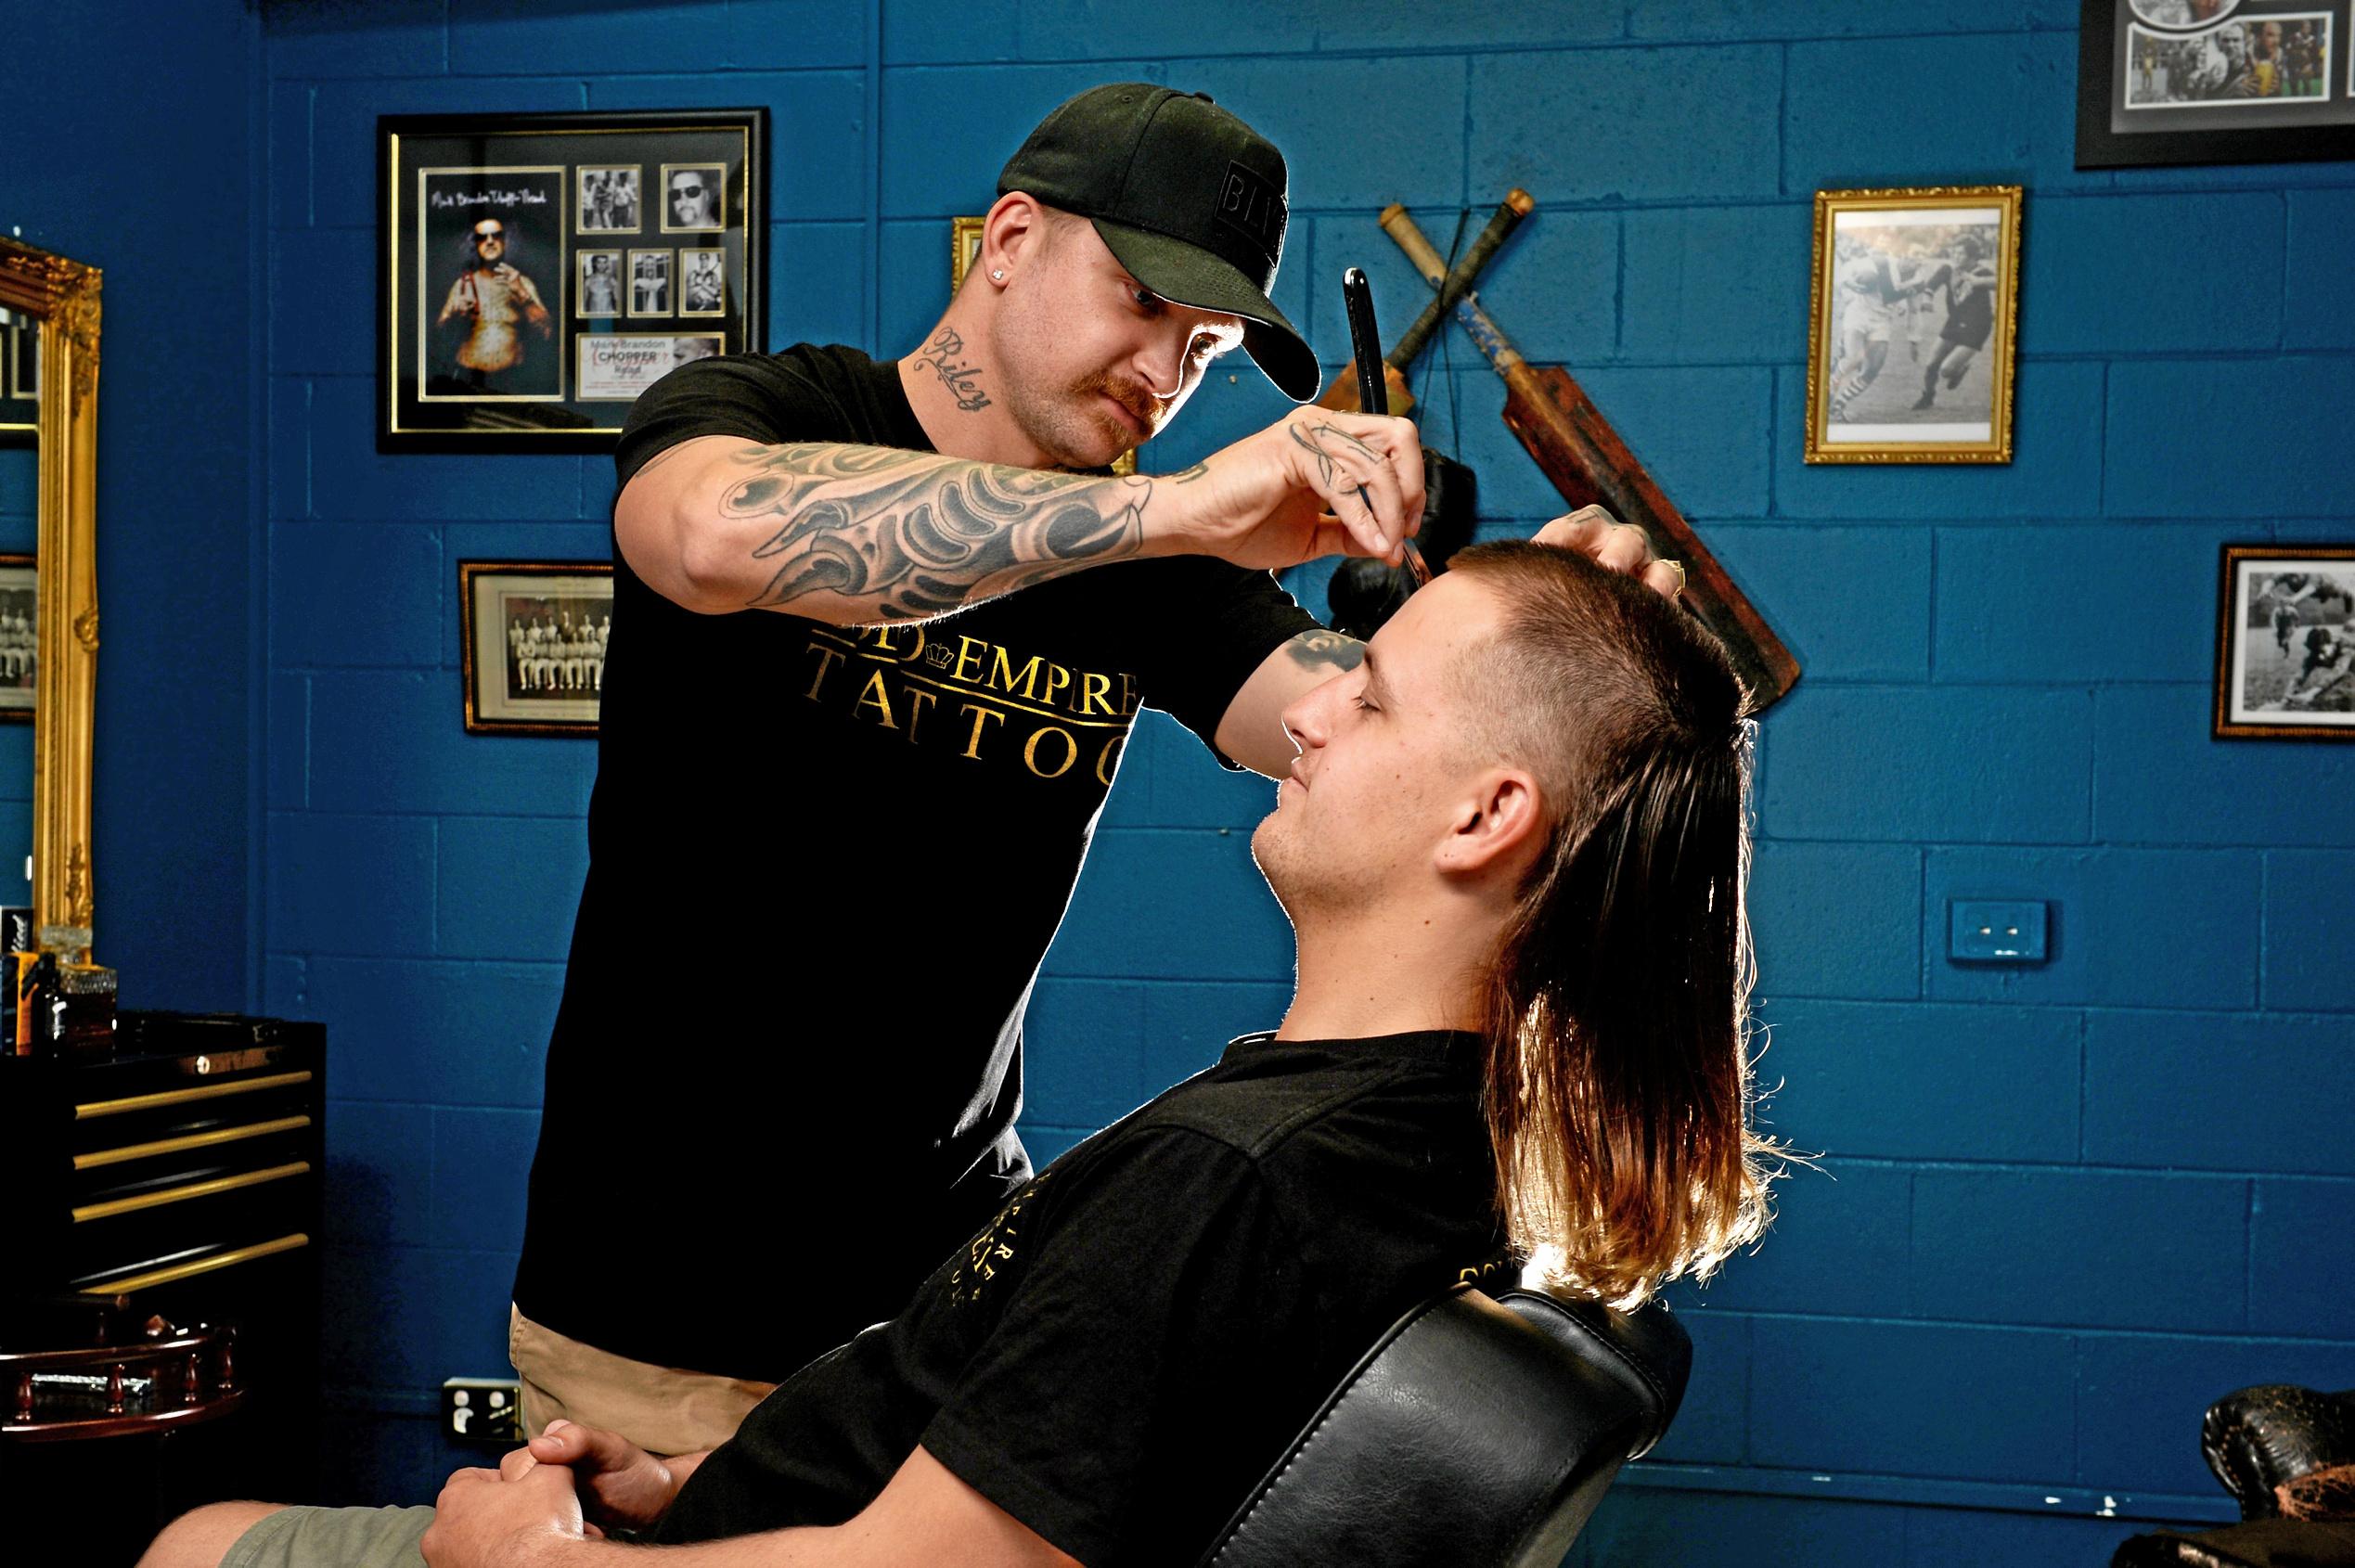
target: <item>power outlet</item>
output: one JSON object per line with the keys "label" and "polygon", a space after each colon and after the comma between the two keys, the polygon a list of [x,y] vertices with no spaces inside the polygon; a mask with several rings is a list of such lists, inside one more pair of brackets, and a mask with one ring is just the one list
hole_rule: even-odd
{"label": "power outlet", "polygon": [[446,1379],[442,1386],[442,1418],[444,1433],[459,1441],[493,1446],[512,1447],[521,1444],[520,1385],[511,1379],[457,1377]]}

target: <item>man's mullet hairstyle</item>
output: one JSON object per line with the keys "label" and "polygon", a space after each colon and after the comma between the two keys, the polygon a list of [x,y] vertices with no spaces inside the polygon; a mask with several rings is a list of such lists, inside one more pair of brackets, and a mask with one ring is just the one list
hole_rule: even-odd
{"label": "man's mullet hairstyle", "polygon": [[1449,570],[1476,578],[1503,600],[1507,620],[1494,646],[1471,659],[1502,750],[1538,773],[1551,829],[1500,938],[1486,996],[1486,1105],[1505,1227],[1538,1284],[1631,1307],[1679,1275],[1705,1278],[1766,1227],[1773,1147],[1754,1133],[1746,1002],[1753,964],[1744,900],[1748,861],[1746,806],[1753,726],[1743,716],[1747,698],[1721,646],[1696,621],[1651,589],[1564,550],[1511,541],[1461,551]]}

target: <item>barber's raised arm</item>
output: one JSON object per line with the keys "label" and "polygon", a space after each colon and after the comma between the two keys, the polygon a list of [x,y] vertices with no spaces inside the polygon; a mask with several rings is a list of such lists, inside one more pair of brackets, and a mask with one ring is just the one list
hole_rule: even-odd
{"label": "barber's raised arm", "polygon": [[1406,421],[1309,410],[1240,442],[1179,475],[1113,478],[1021,469],[891,448],[818,443],[766,444],[736,436],[698,436],[666,449],[639,468],[622,491],[614,511],[617,545],[633,572],[673,602],[703,614],[767,608],[837,624],[919,622],[1086,568],[1144,556],[1203,553],[1252,567],[1285,567],[1329,553],[1391,554],[1421,508],[1420,456]]}

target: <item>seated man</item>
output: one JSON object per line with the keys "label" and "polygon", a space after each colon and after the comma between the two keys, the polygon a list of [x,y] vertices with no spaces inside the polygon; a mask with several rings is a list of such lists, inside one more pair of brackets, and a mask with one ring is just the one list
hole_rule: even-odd
{"label": "seated man", "polygon": [[[1764,1150],[1747,1128],[1745,847],[1746,724],[1723,649],[1667,599],[1567,550],[1519,541],[1468,549],[1375,636],[1364,658],[1283,713],[1299,755],[1254,839],[1255,858],[1297,930],[1298,990],[1278,1031],[1234,1041],[1219,1062],[1066,1153],[935,1271],[902,1313],[796,1373],[712,1452],[662,1461],[604,1432],[558,1421],[496,1469],[457,1472],[433,1509],[335,1510],[220,1503],[175,1523],[149,1551],[154,1565],[427,1562],[440,1568],[622,1561],[644,1549],[598,1537],[601,1529],[642,1532],[684,1564],[1117,1565],[1191,1562],[1355,1361],[1405,1311],[1461,1279],[1509,1286],[1525,1260],[1548,1286],[1628,1305],[1680,1273],[1705,1274],[1764,1222]],[[791,1247],[795,1204],[826,1201],[816,1182],[798,1190],[711,1196],[742,1205],[746,1246]],[[660,1267],[660,1244],[628,1246],[616,1266]]]}

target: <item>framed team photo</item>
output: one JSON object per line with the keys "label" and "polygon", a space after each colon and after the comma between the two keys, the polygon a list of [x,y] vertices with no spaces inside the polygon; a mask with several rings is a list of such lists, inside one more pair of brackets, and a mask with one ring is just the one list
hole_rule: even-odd
{"label": "framed team photo", "polygon": [[7,552],[0,555],[0,723],[30,723],[33,720],[37,686],[37,572],[33,555]]}
{"label": "framed team photo", "polygon": [[465,726],[467,733],[594,736],[598,730],[603,664],[612,602],[612,569],[610,563],[575,562],[463,561],[459,563]]}
{"label": "framed team photo", "polygon": [[2003,463],[2011,461],[2022,186],[1992,186],[1819,191],[1815,200],[1805,460],[1811,463]]}
{"label": "framed team photo", "polygon": [[576,231],[581,234],[636,234],[642,228],[641,170],[634,165],[616,167],[582,167],[577,170],[579,185],[574,210]]}
{"label": "framed team photo", "polygon": [[631,316],[660,316],[673,315],[672,273],[673,252],[667,250],[632,250],[628,253],[630,270],[627,314]]}
{"label": "framed team photo", "polygon": [[[765,347],[769,110],[744,109],[591,113],[383,116],[379,121],[381,223],[377,445],[380,452],[611,452],[634,396],[650,382],[635,372],[584,381],[582,366],[648,364],[644,344],[598,350],[595,342],[695,316],[698,344],[715,333],[724,353]],[[658,236],[688,232],[685,251]],[[681,299],[691,277],[695,301]]]}
{"label": "framed team photo", "polygon": [[2350,0],[2083,0],[2079,51],[2077,165],[2081,168],[2355,159],[2355,85],[2348,58]]}
{"label": "framed team photo", "polygon": [[38,320],[0,308],[0,447],[34,445],[38,430]]}
{"label": "framed team photo", "polygon": [[2214,737],[2223,739],[2355,739],[2355,545],[2268,546],[2226,546],[2222,554]]}
{"label": "framed team photo", "polygon": [[577,271],[574,289],[575,315],[583,318],[609,318],[621,316],[624,281],[624,252],[620,250],[583,250],[574,252]]}
{"label": "framed team photo", "polygon": [[661,231],[666,234],[716,231],[725,228],[727,173],[724,166],[713,164],[665,164],[662,168],[663,206]]}

